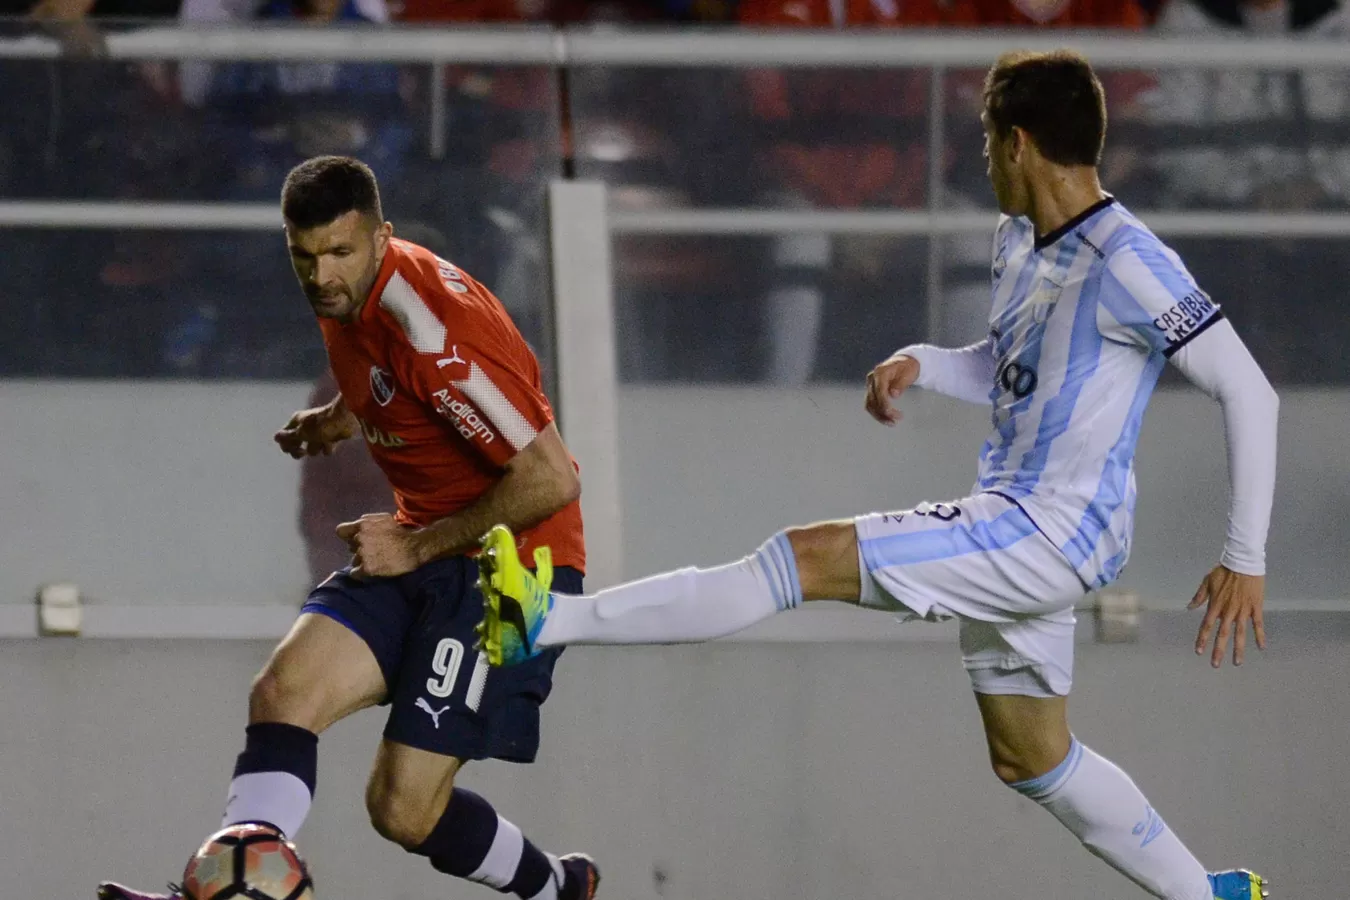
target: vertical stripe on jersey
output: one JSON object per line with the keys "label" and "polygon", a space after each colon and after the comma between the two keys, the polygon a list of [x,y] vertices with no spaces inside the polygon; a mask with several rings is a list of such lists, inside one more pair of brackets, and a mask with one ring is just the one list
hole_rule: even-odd
{"label": "vertical stripe on jersey", "polygon": [[538,431],[491,379],[475,362],[471,362],[469,378],[453,382],[494,425],[508,443],[517,451],[524,449],[537,437]]}
{"label": "vertical stripe on jersey", "polygon": [[[1033,251],[1026,254],[1011,294],[1005,301],[1005,307],[993,324],[998,333],[996,344],[997,359],[1001,362],[1012,351],[1017,317],[1026,306],[1026,294],[1039,269],[1040,256]],[[997,399],[1005,390],[996,378],[991,394],[994,403],[993,424],[999,436],[998,446],[989,441],[981,457],[994,467],[1001,470],[1017,436],[1017,417],[1025,412],[1034,402],[1034,393],[1012,403],[1002,414],[997,405]],[[1029,330],[1026,345],[1016,359],[1020,363],[1037,369],[1045,323],[1033,323]],[[1058,273],[1064,250],[1062,246],[1051,273]]]}
{"label": "vertical stripe on jersey", "polygon": [[1154,353],[1150,355],[1138,382],[1122,432],[1107,456],[1097,491],[1087,507],[1077,533],[1062,550],[1076,569],[1093,555],[1103,532],[1110,526],[1110,519],[1127,498],[1130,466],[1139,435],[1146,406],[1166,361],[1161,354]]}
{"label": "vertical stripe on jersey", "polygon": [[446,328],[412,286],[400,273],[395,272],[388,282],[380,297],[379,304],[398,321],[411,345],[420,353],[439,354],[444,352],[447,336]]}
{"label": "vertical stripe on jersey", "polygon": [[[1083,384],[1096,367],[1096,353],[1094,349],[1090,369],[1078,377],[1078,365],[1085,348],[1082,323],[1084,298],[1089,293],[1085,281],[1076,298],[1064,298],[1062,302],[1074,302],[1076,307],[1067,347],[1054,346],[1054,354],[1066,353],[1063,367],[1057,364],[1049,367],[1051,371],[1063,369],[1063,379],[1058,393],[1049,399],[1043,399],[1051,385],[1046,384],[1026,399],[1027,403],[1020,412],[1029,410],[1034,402],[1041,399],[1040,426],[1031,445],[1022,456],[1015,484],[1017,496],[1022,496],[1034,487],[1046,465],[1053,440],[1066,429]],[[1072,235],[1066,237],[1058,252],[1053,272],[1064,282],[1069,282],[1069,274],[1080,257],[1081,243],[1074,241]],[[1049,322],[1032,325],[1035,345],[1034,365],[1040,377],[1047,367],[1041,365],[1044,334]],[[1096,335],[1095,314],[1091,323],[1092,334]],[[1055,417],[1063,414],[1063,423],[1059,424]],[[1011,451],[1016,439],[1006,448]]]}

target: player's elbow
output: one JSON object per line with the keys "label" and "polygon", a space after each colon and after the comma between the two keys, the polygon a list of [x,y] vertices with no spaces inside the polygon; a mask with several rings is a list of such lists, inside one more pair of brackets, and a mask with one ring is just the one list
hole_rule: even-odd
{"label": "player's elbow", "polygon": [[554,492],[557,508],[561,509],[579,500],[581,495],[581,483],[579,475],[575,468],[570,462],[556,473],[554,479]]}
{"label": "player's elbow", "polygon": [[1273,428],[1277,426],[1280,403],[1279,395],[1267,379],[1263,375],[1257,383],[1249,385],[1239,392],[1232,399],[1249,411],[1249,414]]}
{"label": "player's elbow", "polygon": [[1277,418],[1280,406],[1280,399],[1278,394],[1268,380],[1266,380],[1262,394],[1262,402],[1266,407],[1273,421]]}
{"label": "player's elbow", "polygon": [[540,520],[550,517],[579,499],[581,492],[580,478],[569,458],[555,462],[550,462],[532,467],[524,479],[523,488],[533,498],[534,516]]}

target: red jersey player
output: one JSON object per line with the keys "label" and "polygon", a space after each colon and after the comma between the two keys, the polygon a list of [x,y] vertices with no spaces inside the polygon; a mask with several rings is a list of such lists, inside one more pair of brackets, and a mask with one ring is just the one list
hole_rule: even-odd
{"label": "red jersey player", "polygon": [[[392,226],[383,220],[375,176],[363,163],[346,157],[317,157],[293,169],[283,187],[282,208],[293,266],[321,327],[339,394],[324,406],[296,413],[274,438],[294,458],[330,452],[338,442],[362,434],[393,490],[398,514],[368,514],[337,529],[353,552],[353,564],[315,587],[294,626],[253,684],[245,750],[238,758],[222,825],[261,821],[292,839],[308,813],[314,789],[318,733],[355,711],[380,703],[392,706],[366,794],[375,830],[443,871],[528,900],[592,900],[600,877],[592,860],[580,854],[558,857],[542,852],[478,795],[453,785],[457,771],[468,759],[534,760],[539,742],[539,708],[549,693],[556,654],[520,671],[491,670],[475,647],[474,627],[483,616],[474,556],[480,538],[495,522],[510,522],[523,535],[523,550],[551,547],[554,585],[580,593],[584,552],[577,469],[555,426],[537,361],[498,300],[468,274],[423,248],[392,237]],[[98,889],[101,900],[165,900],[180,894],[146,894],[107,882]]]}

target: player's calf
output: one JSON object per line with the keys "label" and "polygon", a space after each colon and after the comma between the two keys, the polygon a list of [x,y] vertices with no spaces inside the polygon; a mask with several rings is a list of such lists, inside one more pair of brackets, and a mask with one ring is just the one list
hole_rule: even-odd
{"label": "player's calf", "polygon": [[433,753],[386,740],[381,745],[366,789],[366,804],[371,823],[378,835],[413,852],[427,840],[449,804],[454,786],[454,778],[461,764],[456,757]]}
{"label": "player's calf", "polygon": [[483,797],[461,788],[454,788],[445,809],[420,844],[406,848],[412,853],[426,857],[438,871],[481,884],[526,900],[592,900],[600,876],[590,858],[576,854],[560,858],[542,851],[523,835],[518,827],[498,814]]}
{"label": "player's calf", "polygon": [[[531,900],[576,900],[587,877],[586,867],[546,854],[524,837],[517,826],[500,816],[486,800],[472,792],[454,787],[454,780],[462,762],[446,747],[440,752],[419,748],[386,736],[379,749],[365,797],[373,826],[381,835],[414,854],[426,857],[437,870]],[[452,721],[444,720],[445,731],[438,728],[426,739],[448,735]]]}

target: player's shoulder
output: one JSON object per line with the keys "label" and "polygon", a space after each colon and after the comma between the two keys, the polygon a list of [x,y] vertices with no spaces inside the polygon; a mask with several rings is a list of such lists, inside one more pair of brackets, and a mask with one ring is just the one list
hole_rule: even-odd
{"label": "player's shoulder", "polygon": [[1132,270],[1144,270],[1158,275],[1191,277],[1180,256],[1142,221],[1117,203],[1113,207],[1110,215],[1101,218],[1088,236],[1100,248],[1103,262],[1117,276]]}
{"label": "player's shoulder", "polygon": [[496,297],[464,270],[421,246],[393,238],[387,252],[395,254],[394,270],[378,297],[379,308],[414,351],[426,354],[441,354],[452,340],[490,341],[501,330],[504,311]]}
{"label": "player's shoulder", "polygon": [[994,234],[992,249],[992,274],[995,282],[1002,276],[1010,259],[1019,245],[1034,243],[1034,231],[1029,221],[1022,217],[1015,217],[1000,213]]}
{"label": "player's shoulder", "polygon": [[1150,252],[1166,246],[1146,224],[1117,201],[1092,223],[1085,236],[1099,248],[1108,261],[1119,254]]}
{"label": "player's shoulder", "polygon": [[1028,218],[1021,216],[1011,216],[1000,212],[995,230],[995,246],[1003,246],[1032,234],[1033,226]]}

